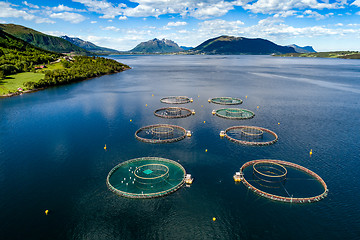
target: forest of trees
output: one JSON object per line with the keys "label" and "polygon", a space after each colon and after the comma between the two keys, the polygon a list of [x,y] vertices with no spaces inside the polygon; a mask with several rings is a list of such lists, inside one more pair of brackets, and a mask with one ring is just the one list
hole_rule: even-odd
{"label": "forest of trees", "polygon": [[118,62],[114,60],[108,59],[101,57],[97,57],[75,56],[74,61],[70,61],[62,60],[62,62],[64,69],[50,70],[45,70],[45,78],[36,83],[34,82],[28,82],[24,84],[25,87],[30,88],[36,88],[60,85],[83,80],[90,78],[112,73],[119,72],[124,70],[129,69],[129,66]]}

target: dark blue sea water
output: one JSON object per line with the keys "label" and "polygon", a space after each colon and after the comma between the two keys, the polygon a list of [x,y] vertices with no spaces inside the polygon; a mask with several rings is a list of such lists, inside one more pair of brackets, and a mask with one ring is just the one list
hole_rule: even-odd
{"label": "dark blue sea water", "polygon": [[[267,56],[120,56],[114,58],[131,66],[131,70],[69,85],[0,100],[0,239],[230,239],[359,239],[360,233],[360,71],[360,60],[292,58],[278,58]],[[330,191],[327,198],[317,203],[300,205],[275,202],[259,197],[240,184],[235,184],[231,176],[247,161],[264,158],[277,159],[297,163],[315,172],[325,180]],[[157,156],[178,161],[196,179],[190,188],[183,187],[176,192],[163,198],[139,200],[119,197],[106,188],[106,177],[109,171],[120,162],[143,156]],[[219,132],[233,125],[253,125],[267,128],[277,133],[280,139],[274,145],[261,147],[241,146],[219,137]],[[192,137],[175,143],[158,145],[138,142],[133,135],[140,127],[157,123],[166,123],[179,125],[193,132]],[[208,103],[207,98],[229,96],[242,98],[245,102],[240,106],[256,113],[253,119],[240,121],[224,119],[212,115],[211,111],[223,106]],[[182,106],[196,110],[196,115],[183,119],[164,119],[154,116],[153,111],[166,105],[159,102],[163,96],[184,95],[194,98],[194,102]],[[50,215],[43,214],[47,208]],[[310,148],[314,153],[309,156]]]}

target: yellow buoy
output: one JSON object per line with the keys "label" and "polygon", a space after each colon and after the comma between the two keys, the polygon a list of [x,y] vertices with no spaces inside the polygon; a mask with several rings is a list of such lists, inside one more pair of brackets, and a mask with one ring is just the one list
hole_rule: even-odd
{"label": "yellow buoy", "polygon": [[107,148],[105,143],[104,150],[108,149]]}
{"label": "yellow buoy", "polygon": [[154,94],[151,95],[154,96]]}
{"label": "yellow buoy", "polygon": [[205,123],[206,123],[206,121],[202,121]]}
{"label": "yellow buoy", "polygon": [[132,122],[132,119],[130,119],[130,122]]}
{"label": "yellow buoy", "polygon": [[278,124],[279,125],[280,125],[279,121]]}
{"label": "yellow buoy", "polygon": [[216,221],[216,218],[214,216],[212,220],[215,221]]}
{"label": "yellow buoy", "polygon": [[247,99],[247,95],[245,98]]}
{"label": "yellow buoy", "polygon": [[203,105],[200,106],[203,107]]}
{"label": "yellow buoy", "polygon": [[45,214],[48,215],[49,211],[50,210],[45,210]]}
{"label": "yellow buoy", "polygon": [[200,97],[199,94],[198,97]]}
{"label": "yellow buoy", "polygon": [[205,152],[208,152],[207,148],[206,150],[205,148]]}
{"label": "yellow buoy", "polygon": [[259,109],[259,106],[256,107]]}
{"label": "yellow buoy", "polygon": [[311,157],[312,153],[312,148],[309,153]]}

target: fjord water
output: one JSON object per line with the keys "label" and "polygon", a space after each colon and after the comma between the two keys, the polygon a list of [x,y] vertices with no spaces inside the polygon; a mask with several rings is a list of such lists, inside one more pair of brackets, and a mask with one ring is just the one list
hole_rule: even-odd
{"label": "fjord water", "polygon": [[[69,85],[0,100],[0,239],[358,239],[360,235],[360,183],[359,179],[360,141],[360,60],[292,58],[279,58],[267,56],[118,56],[113,58],[131,66],[131,70]],[[316,203],[299,205],[275,202],[259,197],[240,184],[235,184],[231,176],[247,161],[264,158],[288,161],[301,165],[315,172],[324,179],[330,191],[328,197]],[[173,194],[160,198],[139,200],[119,197],[106,188],[106,175],[117,163],[143,156],[156,156],[178,161],[195,179],[191,188],[183,187]],[[261,147],[242,146],[219,137],[219,132],[233,125],[251,125],[265,127],[277,133],[280,139],[274,145]],[[133,135],[140,127],[157,123],[166,123],[179,125],[192,132],[192,137],[172,144],[149,144],[137,141]],[[208,103],[208,98],[223,96],[239,97],[245,101],[240,107],[256,112],[253,119],[239,121],[220,118],[212,115],[211,111],[222,106]],[[195,101],[182,106],[195,110],[197,114],[183,119],[160,119],[153,115],[154,110],[166,106],[158,101],[162,96],[186,95]],[[310,148],[314,153],[309,156]],[[43,212],[49,210],[48,216]]]}

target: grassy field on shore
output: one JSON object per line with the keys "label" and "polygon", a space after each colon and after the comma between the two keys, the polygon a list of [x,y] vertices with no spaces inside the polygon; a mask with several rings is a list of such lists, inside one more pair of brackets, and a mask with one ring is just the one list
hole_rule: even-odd
{"label": "grassy field on shore", "polygon": [[4,95],[9,93],[10,92],[16,92],[19,87],[24,88],[22,89],[27,90],[23,85],[23,83],[31,81],[33,82],[37,82],[45,77],[45,74],[43,73],[23,72],[24,73],[20,73],[6,76],[6,78],[0,80],[0,95]]}
{"label": "grassy field on shore", "polygon": [[360,52],[356,51],[335,51],[333,52],[327,52],[307,53],[291,53],[279,55],[275,55],[275,56],[286,57],[304,57],[323,58],[334,58],[353,59],[360,59]]}

